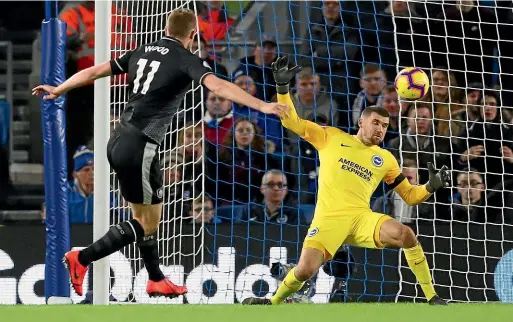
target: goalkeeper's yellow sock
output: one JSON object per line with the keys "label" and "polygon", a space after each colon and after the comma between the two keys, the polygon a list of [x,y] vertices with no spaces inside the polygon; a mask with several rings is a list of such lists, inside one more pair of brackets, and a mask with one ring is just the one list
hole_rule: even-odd
{"label": "goalkeeper's yellow sock", "polygon": [[304,281],[299,281],[295,276],[294,272],[296,268],[292,268],[288,273],[280,285],[278,289],[275,294],[271,298],[271,303],[274,305],[282,303],[288,296],[300,290],[304,286]]}
{"label": "goalkeeper's yellow sock", "polygon": [[415,275],[427,299],[430,300],[436,293],[432,282],[432,278],[430,273],[428,264],[422,248],[420,244],[416,246],[408,249],[403,249],[409,266],[412,271]]}

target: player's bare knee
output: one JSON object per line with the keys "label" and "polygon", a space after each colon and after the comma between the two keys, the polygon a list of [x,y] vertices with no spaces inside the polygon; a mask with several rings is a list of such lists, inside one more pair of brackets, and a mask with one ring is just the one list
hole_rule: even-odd
{"label": "player's bare knee", "polygon": [[318,268],[314,268],[314,265],[304,264],[300,262],[296,267],[294,271],[295,276],[297,280],[301,281],[305,281],[309,279],[317,272]]}
{"label": "player's bare knee", "polygon": [[410,248],[415,247],[418,243],[418,241],[415,234],[411,228],[405,225],[402,225],[401,243],[403,248]]}

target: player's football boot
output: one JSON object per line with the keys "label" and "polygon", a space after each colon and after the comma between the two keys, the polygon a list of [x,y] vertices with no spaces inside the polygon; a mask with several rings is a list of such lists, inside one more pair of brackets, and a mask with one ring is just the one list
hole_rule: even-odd
{"label": "player's football boot", "polygon": [[174,298],[178,296],[183,295],[187,293],[187,288],[183,286],[178,286],[173,283],[166,277],[162,280],[158,282],[153,281],[149,280],[147,283],[147,287],[146,291],[150,297],[158,297],[163,296],[169,298]]}
{"label": "player's football boot", "polygon": [[444,300],[437,295],[435,295],[428,301],[429,305],[448,305],[447,301]]}
{"label": "player's football boot", "polygon": [[79,250],[71,251],[66,253],[62,261],[68,270],[70,278],[70,282],[77,295],[82,296],[83,294],[83,286],[82,286],[84,278],[86,275],[88,267],[81,265],[79,261],[78,262],[78,258]]}
{"label": "player's football boot", "polygon": [[244,305],[270,305],[272,304],[270,300],[271,299],[263,298],[250,297],[245,299],[244,299],[242,303]]}

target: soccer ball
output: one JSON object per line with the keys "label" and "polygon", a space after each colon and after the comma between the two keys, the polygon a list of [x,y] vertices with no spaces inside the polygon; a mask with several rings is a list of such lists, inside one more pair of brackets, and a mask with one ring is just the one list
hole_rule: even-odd
{"label": "soccer ball", "polygon": [[426,94],[429,88],[429,80],[428,76],[422,69],[414,67],[410,67],[404,69],[399,72],[395,79],[395,88],[400,98],[408,100],[417,100],[423,98]]}

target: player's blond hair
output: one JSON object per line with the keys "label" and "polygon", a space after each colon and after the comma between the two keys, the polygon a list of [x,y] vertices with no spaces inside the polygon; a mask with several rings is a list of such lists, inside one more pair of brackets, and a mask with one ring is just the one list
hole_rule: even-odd
{"label": "player's blond hair", "polygon": [[168,16],[166,29],[167,29],[169,35],[180,39],[185,38],[196,28],[196,17],[193,11],[186,9],[176,9]]}

